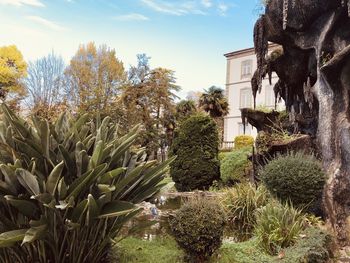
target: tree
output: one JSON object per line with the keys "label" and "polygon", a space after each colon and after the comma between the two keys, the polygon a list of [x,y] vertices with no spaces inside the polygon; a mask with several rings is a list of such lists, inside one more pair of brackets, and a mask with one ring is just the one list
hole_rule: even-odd
{"label": "tree", "polygon": [[192,100],[183,100],[176,104],[176,112],[175,117],[178,122],[183,120],[189,116],[197,112],[197,109],[194,101]]}
{"label": "tree", "polygon": [[71,60],[70,63],[65,72],[67,79],[68,88],[66,94],[69,99],[69,103],[73,106],[76,111],[81,112],[98,113],[104,116],[109,115],[113,118],[117,118],[119,109],[117,101],[121,92],[121,88],[125,82],[126,78],[126,74],[124,68],[123,63],[117,59],[115,50],[103,45],[98,48],[91,42],[86,45],[81,45],[75,55]]}
{"label": "tree", "polygon": [[214,86],[212,86],[201,95],[199,102],[199,106],[203,108],[206,112],[208,112],[211,117],[215,119],[215,118],[219,118],[227,115],[229,111],[227,98],[226,100],[222,89]]}
{"label": "tree", "polygon": [[42,117],[53,120],[60,114],[62,108],[64,108],[65,102],[64,94],[65,86],[65,78],[64,74],[65,66],[64,62],[61,56],[58,56],[53,52],[46,56],[41,58],[33,62],[29,62],[28,71],[28,76],[25,82],[28,93],[28,97],[27,101],[32,112],[33,113]]}
{"label": "tree", "polygon": [[170,144],[174,123],[172,117],[175,112],[175,100],[177,97],[175,92],[181,90],[175,83],[174,71],[168,69],[160,68],[151,69],[149,63],[150,58],[143,54],[138,56],[138,65],[133,67],[129,71],[129,83],[124,89],[122,95],[123,104],[125,108],[126,120],[126,128],[128,128],[136,123],[142,123],[144,129],[141,144],[147,147],[149,153],[156,153],[159,148],[163,149]]}
{"label": "tree", "polygon": [[202,97],[203,92],[199,91],[189,91],[187,94],[186,98],[187,100],[191,100],[194,101],[196,108],[199,104],[199,102],[201,95]]}
{"label": "tree", "polygon": [[217,126],[214,120],[204,113],[200,113],[191,116],[182,122],[178,128],[176,129],[174,141],[171,147],[171,156],[178,156],[171,165],[170,174],[178,191],[191,191],[197,189],[204,190],[209,188],[212,184],[214,180],[220,180],[220,163],[218,159],[219,143]]}
{"label": "tree", "polygon": [[0,97],[4,100],[13,108],[19,108],[19,103],[24,97],[26,93],[23,83],[23,80],[27,73],[27,65],[23,58],[21,53],[15,45],[7,46],[0,47]]}
{"label": "tree", "polygon": [[229,112],[229,105],[227,99],[224,95],[224,93],[223,89],[213,86],[212,86],[201,95],[199,102],[199,106],[203,108],[204,111],[208,112],[211,117],[217,122],[221,135],[221,141],[223,141],[224,135],[224,122],[223,117],[227,115]]}

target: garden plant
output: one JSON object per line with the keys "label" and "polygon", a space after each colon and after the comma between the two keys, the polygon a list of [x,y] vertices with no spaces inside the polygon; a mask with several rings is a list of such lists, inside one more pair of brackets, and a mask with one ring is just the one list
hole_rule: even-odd
{"label": "garden plant", "polygon": [[0,124],[0,262],[27,262],[52,263],[109,262],[109,249],[112,245],[112,240],[117,236],[125,222],[141,211],[137,204],[153,196],[162,186],[161,182],[172,158],[158,166],[156,161],[145,162],[144,150],[133,146],[138,134],[139,127],[136,127],[123,137],[117,137],[116,126],[108,116],[102,121],[90,121],[86,114],[78,118],[69,117],[68,113],[63,113],[54,124],[34,117],[30,123],[12,113],[7,106],[1,105],[3,119]]}

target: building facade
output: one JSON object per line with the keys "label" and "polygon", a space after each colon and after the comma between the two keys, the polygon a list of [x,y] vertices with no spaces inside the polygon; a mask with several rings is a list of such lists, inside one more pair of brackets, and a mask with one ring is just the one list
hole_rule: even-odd
{"label": "building facade", "polygon": [[[229,114],[225,117],[224,124],[224,142],[232,142],[236,136],[244,134],[244,128],[242,122],[240,109],[245,108],[253,108],[254,103],[252,94],[251,79],[257,67],[257,60],[255,54],[254,47],[225,54],[227,60],[226,87],[226,94],[229,104]],[[278,79],[277,75],[273,73],[271,86],[267,77],[262,83],[262,89],[261,93],[258,93],[256,99],[256,109],[273,109],[275,106],[275,97],[273,88]],[[245,134],[256,137],[257,133],[256,129],[249,125],[245,126]],[[275,49],[279,46],[272,43],[269,47],[269,53]],[[282,108],[283,104],[279,103],[277,107]]]}

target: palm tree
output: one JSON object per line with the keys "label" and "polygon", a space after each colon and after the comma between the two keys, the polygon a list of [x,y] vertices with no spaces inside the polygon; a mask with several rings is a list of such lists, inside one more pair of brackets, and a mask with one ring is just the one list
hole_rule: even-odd
{"label": "palm tree", "polygon": [[225,116],[229,113],[228,101],[224,95],[224,90],[218,87],[214,86],[212,86],[201,95],[199,102],[199,106],[203,108],[204,111],[208,112],[211,117],[215,119],[217,118],[221,118]]}
{"label": "palm tree", "polygon": [[194,101],[192,100],[183,100],[179,102],[178,102],[176,106],[176,113],[175,115],[177,120],[180,121],[181,121],[197,111],[196,105]]}
{"label": "palm tree", "polygon": [[227,99],[224,94],[224,90],[220,88],[215,86],[211,86],[208,90],[205,90],[205,91],[200,98],[199,103],[199,107],[200,107],[210,115],[216,122],[219,128],[219,131],[221,135],[221,142],[223,142],[224,138],[224,116],[226,116],[229,112],[229,105]]}

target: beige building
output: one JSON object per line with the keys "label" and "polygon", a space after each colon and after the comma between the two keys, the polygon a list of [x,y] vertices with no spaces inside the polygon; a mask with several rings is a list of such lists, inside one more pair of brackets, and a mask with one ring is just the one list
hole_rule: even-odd
{"label": "beige building", "polygon": [[[253,99],[251,85],[251,79],[257,67],[257,59],[253,48],[250,48],[228,53],[224,55],[227,59],[226,95],[230,106],[229,114],[225,117],[224,126],[224,142],[232,142],[236,136],[244,134],[244,128],[242,122],[240,108],[252,108],[254,104]],[[275,104],[274,92],[273,90],[274,84],[279,80],[275,73],[272,77],[272,85],[269,84],[268,78],[264,79],[262,85],[262,92],[257,94],[256,103],[256,108],[269,108],[273,109]],[[255,137],[257,133],[256,129],[249,125],[246,126],[245,134]],[[270,52],[279,46],[273,44],[269,46]],[[279,104],[278,108],[283,107],[283,104]]]}

